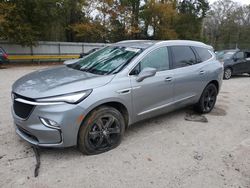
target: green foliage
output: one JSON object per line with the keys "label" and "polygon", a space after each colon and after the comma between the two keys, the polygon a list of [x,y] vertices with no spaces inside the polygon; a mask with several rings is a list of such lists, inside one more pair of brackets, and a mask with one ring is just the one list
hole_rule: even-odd
{"label": "green foliage", "polygon": [[33,45],[39,40],[64,40],[73,41],[74,37],[71,31],[69,26],[76,23],[80,22],[84,15],[80,8],[85,3],[81,0],[60,0],[62,1],[54,0],[6,0],[1,2],[1,10],[0,14],[1,18],[0,27],[0,38],[3,39],[15,42],[22,45]]}
{"label": "green foliage", "polygon": [[208,6],[207,0],[183,0],[179,1],[175,0],[0,0],[0,39],[9,40],[24,45],[33,45],[39,40],[62,41],[102,42],[114,42],[127,39],[154,39],[158,40],[171,39],[192,39],[201,40],[202,22],[209,7]]}
{"label": "green foliage", "polygon": [[189,0],[184,0],[180,2],[178,7],[179,7],[180,14],[179,15],[178,20],[176,23],[176,30],[178,34],[179,32],[179,36],[181,39],[200,40],[201,32],[201,28],[203,19],[206,15],[206,13],[209,9],[209,5],[207,1],[203,0],[193,0],[187,1]]}
{"label": "green foliage", "polygon": [[250,34],[249,36],[250,29],[250,5],[247,6],[238,4],[230,0],[219,0],[212,5],[210,10],[207,16],[204,21],[203,28],[203,36],[207,42],[213,45],[217,50],[233,48],[250,48]]}

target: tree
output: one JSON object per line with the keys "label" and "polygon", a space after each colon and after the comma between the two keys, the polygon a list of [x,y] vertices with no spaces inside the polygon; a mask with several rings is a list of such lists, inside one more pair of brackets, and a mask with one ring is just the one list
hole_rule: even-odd
{"label": "tree", "polygon": [[205,0],[183,0],[179,2],[178,7],[179,14],[177,19],[178,19],[176,23],[176,31],[181,39],[200,40],[201,40],[202,24],[203,19],[205,18],[206,14],[209,9],[209,3]]}
{"label": "tree", "polygon": [[152,39],[175,39],[177,38],[177,34],[174,28],[174,26],[177,14],[176,8],[176,2],[172,1],[163,1],[149,0],[145,5],[143,14],[142,16],[144,20],[145,26],[144,34],[145,33],[146,37],[148,32],[151,28],[153,34]]}
{"label": "tree", "polygon": [[31,16],[33,13],[36,14],[34,11],[34,2],[32,1],[24,1],[20,0],[20,1],[14,3],[11,1],[7,1],[1,2],[1,15],[3,18],[1,22],[0,33],[1,38],[3,39],[7,39],[11,41],[17,42],[23,45],[25,44],[30,45],[34,44],[34,40],[35,42],[39,37],[39,33],[37,30],[39,23],[35,22],[38,21],[32,16]]}
{"label": "tree", "polygon": [[211,5],[211,9],[208,13],[208,16],[205,18],[203,26],[203,36],[206,37],[207,41],[212,45],[218,50],[228,48],[234,48],[238,47],[243,48],[249,48],[250,46],[247,42],[250,43],[250,38],[249,34],[250,28],[250,6],[243,6],[230,0],[226,0],[224,1],[220,0]]}
{"label": "tree", "polygon": [[33,45],[39,40],[61,40],[73,41],[75,40],[74,35],[72,31],[69,26],[79,22],[84,19],[84,14],[82,10],[82,7],[85,1],[83,0],[18,0],[1,0],[0,25],[0,38],[6,40],[12,41],[19,44],[24,45]]}
{"label": "tree", "polygon": [[[204,33],[201,37],[202,23],[208,9],[208,5],[207,0],[0,0],[0,38],[24,45],[34,45],[38,40],[63,41],[102,42],[114,42],[127,39],[157,39],[161,40],[168,39],[194,39],[199,40],[203,38],[210,38],[207,34],[207,30],[203,26]],[[243,17],[247,15],[247,10],[243,9],[246,11],[243,16],[239,10],[235,16],[238,17]],[[239,31],[237,35],[248,37]],[[238,19],[238,23],[244,20]]]}

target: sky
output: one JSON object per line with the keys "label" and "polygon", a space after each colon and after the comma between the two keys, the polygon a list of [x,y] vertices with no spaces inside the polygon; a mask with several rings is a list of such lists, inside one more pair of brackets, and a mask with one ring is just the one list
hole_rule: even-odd
{"label": "sky", "polygon": [[[232,1],[237,2],[243,4],[250,4],[250,0],[234,0]],[[218,0],[207,0],[211,3],[212,3]]]}

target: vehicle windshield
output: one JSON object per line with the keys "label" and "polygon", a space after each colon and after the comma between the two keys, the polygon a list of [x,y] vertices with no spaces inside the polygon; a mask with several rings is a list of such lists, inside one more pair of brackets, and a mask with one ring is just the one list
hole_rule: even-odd
{"label": "vehicle windshield", "polygon": [[229,59],[236,53],[234,52],[227,52],[223,55],[223,59]]}
{"label": "vehicle windshield", "polygon": [[95,52],[89,55],[73,64],[67,65],[67,66],[72,68],[75,69],[96,74],[103,75],[114,74],[118,72],[124,68],[134,57],[141,53],[142,50],[137,48],[125,47],[109,46]]}
{"label": "vehicle windshield", "polygon": [[229,59],[235,54],[235,51],[229,51],[227,52],[218,52],[217,55],[217,59],[220,59],[224,60]]}

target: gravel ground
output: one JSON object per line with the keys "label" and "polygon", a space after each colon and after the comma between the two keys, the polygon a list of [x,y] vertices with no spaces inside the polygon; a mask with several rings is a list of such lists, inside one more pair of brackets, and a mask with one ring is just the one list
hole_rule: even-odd
{"label": "gravel ground", "polygon": [[127,130],[123,141],[119,147],[109,152],[94,156],[84,156],[74,148],[60,149],[40,149],[41,163],[38,177],[34,177],[34,172],[36,161],[34,153],[30,145],[20,139],[15,133],[10,111],[11,105],[10,93],[12,83],[21,76],[30,72],[44,67],[40,66],[12,67],[0,70],[0,106],[0,187],[80,187],[126,187],[141,187],[174,188],[178,187],[197,188],[233,187],[237,188],[250,187],[250,78],[246,76],[235,77],[228,81],[224,81],[215,109],[209,114],[205,115],[208,123],[188,121],[184,119],[190,109],[184,109],[146,121],[138,123]]}

